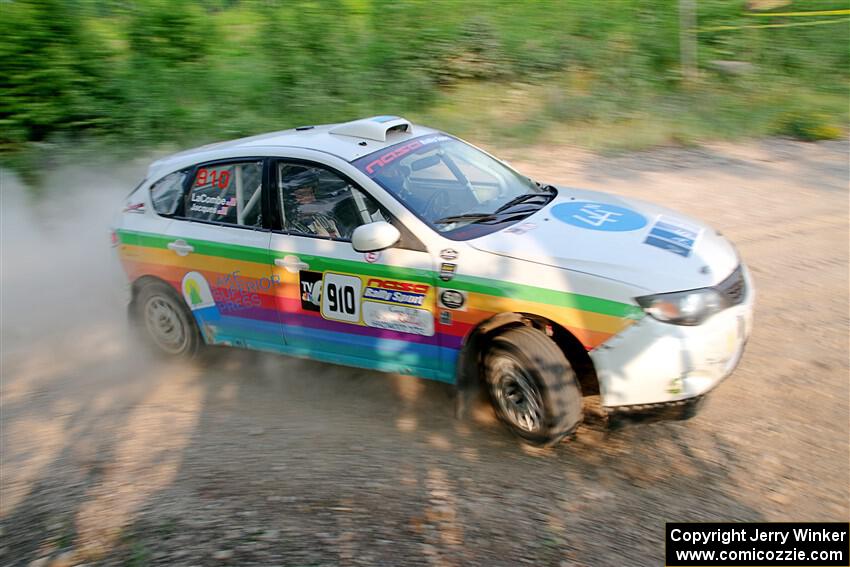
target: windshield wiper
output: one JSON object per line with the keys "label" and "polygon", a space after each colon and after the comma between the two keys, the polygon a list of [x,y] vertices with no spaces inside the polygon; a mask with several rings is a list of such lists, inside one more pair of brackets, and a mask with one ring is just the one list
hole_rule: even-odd
{"label": "windshield wiper", "polygon": [[548,200],[553,194],[551,191],[546,193],[528,193],[520,195],[510,200],[495,210],[493,214],[497,214],[517,205],[531,200],[535,198],[543,198]]}
{"label": "windshield wiper", "polygon": [[519,220],[531,215],[534,211],[525,210],[514,213],[503,214],[475,213],[445,217],[432,222],[435,224],[447,224],[457,222],[469,221],[470,223],[487,224],[497,224],[514,220]]}
{"label": "windshield wiper", "polygon": [[434,224],[445,224],[465,221],[478,222],[490,220],[494,220],[497,218],[494,214],[488,213],[470,213],[468,214],[464,214],[446,217],[433,221]]}

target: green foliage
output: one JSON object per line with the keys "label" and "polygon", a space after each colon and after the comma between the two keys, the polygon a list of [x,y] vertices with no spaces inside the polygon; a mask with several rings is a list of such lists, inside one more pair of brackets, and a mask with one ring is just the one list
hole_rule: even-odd
{"label": "green foliage", "polygon": [[[701,78],[696,84],[682,85],[679,70],[679,20],[674,0],[541,0],[534,2],[502,2],[498,0],[252,0],[0,0],[0,152],[16,151],[34,142],[71,141],[88,138],[125,145],[190,142],[238,136],[300,124],[339,121],[370,114],[405,113],[478,135],[481,122],[497,135],[532,138],[558,124],[622,133],[632,128],[635,139],[679,141],[780,131],[806,140],[839,134],[847,123],[847,100],[850,77],[850,27],[846,24],[702,32],[698,35]],[[744,0],[697,0],[699,28],[789,23],[788,17],[749,17]],[[848,0],[796,0],[779,11],[831,10],[850,7]],[[507,120],[492,109],[507,105],[500,93],[518,86],[530,93],[509,111],[521,117]],[[747,63],[741,76],[715,72],[717,60]],[[465,92],[476,92],[472,100],[462,100]],[[464,111],[446,113],[446,104]]]}
{"label": "green foliage", "polygon": [[802,141],[812,141],[837,139],[842,136],[841,130],[830,123],[829,117],[821,112],[803,111],[790,111],[782,113],[776,121],[776,133],[789,136]]}
{"label": "green foliage", "polygon": [[206,17],[205,12],[188,0],[147,0],[138,3],[133,7],[125,33],[130,51],[134,58],[134,64],[145,67],[150,65],[154,67],[176,65],[203,61],[209,46],[209,37],[215,37],[215,30]]}
{"label": "green foliage", "polygon": [[108,83],[109,68],[104,59],[107,55],[105,46],[86,32],[86,22],[73,2],[58,0],[35,0],[28,2],[4,2],[0,24],[0,136],[0,147],[27,141],[42,141],[55,132],[65,130],[77,131],[101,128],[109,123],[113,93]]}

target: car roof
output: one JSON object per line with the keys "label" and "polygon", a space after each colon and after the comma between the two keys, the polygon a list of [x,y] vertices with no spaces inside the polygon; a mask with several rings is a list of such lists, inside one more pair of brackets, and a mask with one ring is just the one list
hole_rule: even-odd
{"label": "car roof", "polygon": [[319,151],[336,156],[348,162],[408,139],[438,132],[433,129],[414,124],[399,116],[376,116],[343,123],[300,127],[210,144],[177,153],[153,162],[149,168],[147,178],[156,181],[165,175],[203,161],[208,161],[252,154],[251,149],[257,149],[257,155],[286,155],[286,148],[299,148]]}

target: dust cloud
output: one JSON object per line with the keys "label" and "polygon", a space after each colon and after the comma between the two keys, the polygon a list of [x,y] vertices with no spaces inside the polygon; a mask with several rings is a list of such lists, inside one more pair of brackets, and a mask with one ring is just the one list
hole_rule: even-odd
{"label": "dust cloud", "polygon": [[[144,176],[146,163],[100,168],[68,167],[47,172],[39,188],[30,187],[9,171],[2,171],[0,304],[0,445],[3,451],[0,461],[0,526],[23,526],[38,509],[52,509],[50,525],[17,530],[10,546],[28,554],[41,555],[31,536],[64,524],[77,541],[75,557],[97,561],[119,546],[121,535],[156,495],[168,489],[187,465],[186,453],[203,433],[211,404],[229,404],[255,396],[271,403],[268,409],[251,400],[255,412],[276,417],[283,408],[292,411],[293,397],[306,398],[308,407],[318,400],[336,399],[346,410],[348,396],[329,396],[338,386],[318,386],[322,380],[297,382],[294,378],[308,374],[345,381],[339,367],[225,348],[192,362],[167,360],[155,355],[131,329],[127,320],[128,285],[110,234],[128,194]],[[250,427],[236,432],[254,435],[266,428]],[[54,482],[62,483],[60,492],[49,489]],[[301,416],[298,423],[315,423]]]}
{"label": "dust cloud", "polygon": [[0,276],[2,295],[2,339],[0,397],[2,405],[3,483],[0,491],[0,518],[13,526],[51,496],[44,483],[58,470],[65,470],[63,497],[80,502],[77,507],[62,506],[64,521],[85,544],[80,546],[81,555],[93,559],[108,551],[145,500],[173,482],[201,410],[202,399],[198,365],[163,361],[151,354],[131,331],[125,315],[129,289],[109,233],[126,196],[144,176],[144,165],[121,165],[109,169],[64,168],[47,173],[38,189],[28,186],[10,172],[2,171],[2,270]]}
{"label": "dust cloud", "polygon": [[2,271],[0,275],[2,290],[2,325],[3,357],[18,354],[53,341],[75,341],[95,330],[115,338],[126,338],[123,302],[125,283],[115,249],[110,245],[110,227],[118,212],[123,199],[145,174],[142,166],[116,166],[114,170],[102,169],[66,168],[46,174],[41,188],[29,187],[9,171],[2,171],[2,204],[0,208],[2,232]]}

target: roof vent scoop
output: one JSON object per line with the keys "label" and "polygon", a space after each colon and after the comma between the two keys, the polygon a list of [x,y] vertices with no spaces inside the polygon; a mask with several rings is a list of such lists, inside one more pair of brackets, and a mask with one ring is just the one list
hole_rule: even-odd
{"label": "roof vent scoop", "polygon": [[410,122],[403,118],[395,116],[377,116],[349,122],[341,124],[333,128],[328,131],[332,134],[356,137],[383,142],[386,142],[388,135],[395,133],[412,133],[412,126]]}

